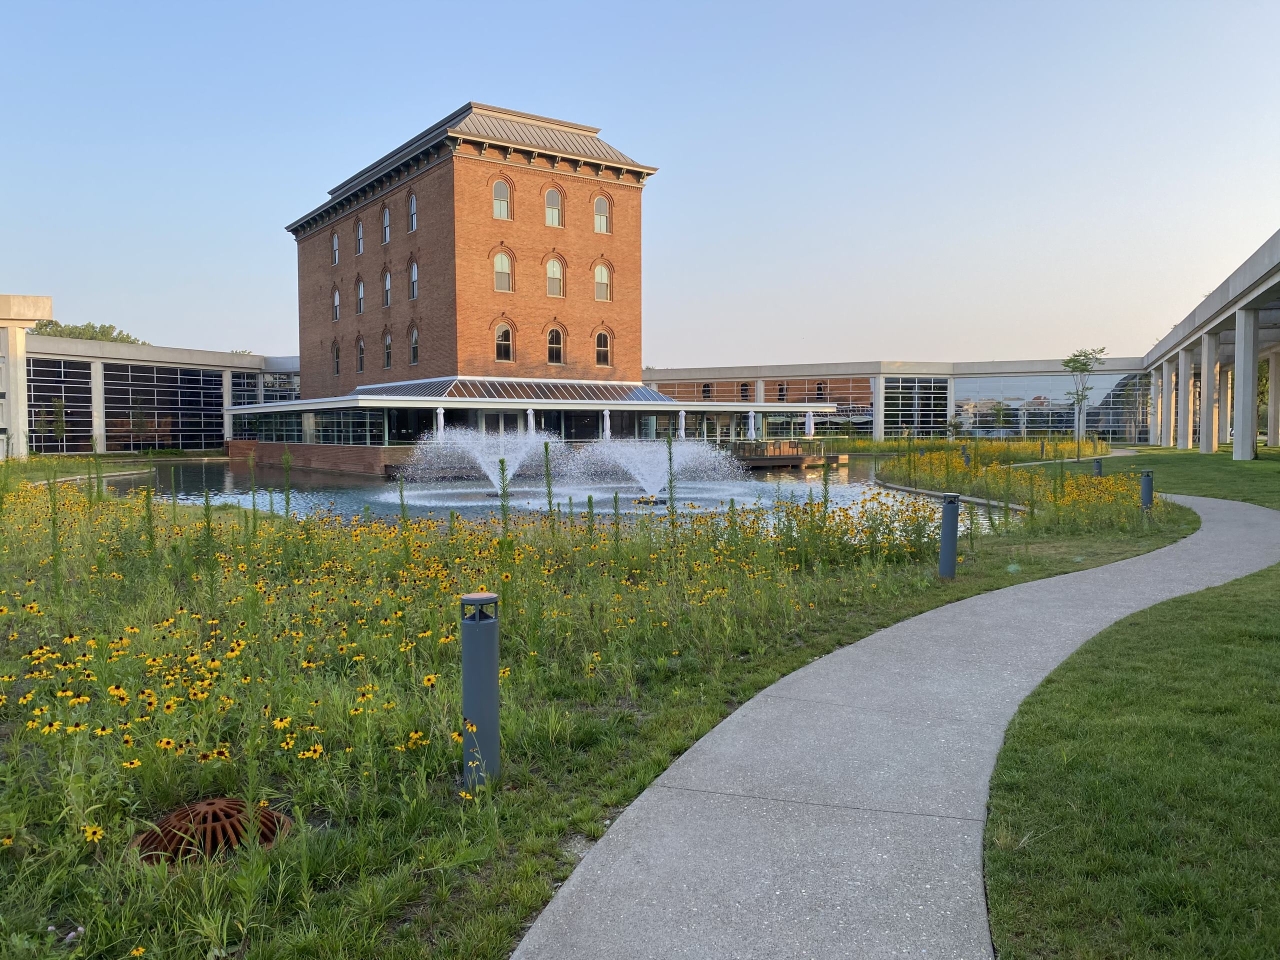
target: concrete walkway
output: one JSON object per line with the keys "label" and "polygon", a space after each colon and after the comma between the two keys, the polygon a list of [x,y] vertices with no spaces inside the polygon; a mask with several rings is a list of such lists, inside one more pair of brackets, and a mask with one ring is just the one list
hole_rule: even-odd
{"label": "concrete walkway", "polygon": [[572,874],[514,952],[516,960],[628,960],[632,958],[992,958],[983,880],[982,843],[988,784],[1006,727],[1018,705],[1052,669],[1091,636],[1132,612],[1175,596],[1218,585],[1280,562],[1280,512],[1236,502],[1175,496],[1201,514],[1202,529],[1183,541],[1141,557],[977,596],[909,619],[807,665],[756,696],[690,749],[623,813]]}

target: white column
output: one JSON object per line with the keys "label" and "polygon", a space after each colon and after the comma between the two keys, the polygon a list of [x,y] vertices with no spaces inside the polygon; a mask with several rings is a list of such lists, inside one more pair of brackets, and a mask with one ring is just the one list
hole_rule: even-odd
{"label": "white column", "polygon": [[877,376],[872,379],[872,406],[873,422],[872,426],[873,436],[873,441],[884,441],[884,377]]}
{"label": "white column", "polygon": [[1257,375],[1258,353],[1257,347],[1258,327],[1257,310],[1244,309],[1236,311],[1236,325],[1234,379],[1234,421],[1233,460],[1254,460],[1257,431]]}
{"label": "white column", "polygon": [[1219,371],[1218,406],[1218,444],[1226,444],[1231,440],[1232,400],[1232,377],[1230,368],[1220,364]]}
{"label": "white column", "polygon": [[755,398],[757,403],[765,403],[765,381],[762,379],[756,381],[755,388]]}
{"label": "white column", "polygon": [[230,370],[222,370],[223,385],[222,389],[224,417],[223,418],[224,442],[230,441],[232,437],[232,404],[233,400],[232,383],[232,374]]}
{"label": "white column", "polygon": [[1280,353],[1272,353],[1269,357],[1269,375],[1267,409],[1268,413],[1267,434],[1267,447],[1275,447],[1280,445],[1280,381]]}
{"label": "white column", "polygon": [[1162,417],[1161,369],[1157,367],[1149,371],[1150,379],[1149,435],[1148,440],[1149,445],[1156,446],[1160,445]]}
{"label": "white column", "polygon": [[17,459],[25,458],[28,454],[27,360],[25,349],[26,329],[18,325],[0,325],[0,385],[0,392],[5,394],[4,400],[0,402],[3,417],[0,422],[7,429],[4,437],[0,439],[0,454]]}
{"label": "white column", "polygon": [[1172,447],[1174,443],[1174,360],[1170,358],[1165,360],[1162,365],[1162,384],[1161,389],[1162,403],[1161,436],[1160,445],[1164,447]]}
{"label": "white column", "polygon": [[1192,396],[1193,392],[1192,359],[1192,349],[1188,346],[1179,350],[1178,354],[1176,427],[1177,431],[1177,448],[1183,450],[1190,449],[1192,438]]}
{"label": "white column", "polygon": [[106,452],[104,366],[102,361],[91,361],[91,425],[93,449],[95,453],[102,453]]}
{"label": "white column", "polygon": [[1218,405],[1219,401],[1218,392],[1221,374],[1219,359],[1219,333],[1204,333],[1201,338],[1201,393],[1200,416],[1200,439],[1199,448],[1201,453],[1212,453],[1217,450],[1218,440]]}
{"label": "white column", "polygon": [[611,438],[611,420],[610,411],[606,409],[602,413],[602,437],[607,440]]}
{"label": "white column", "polygon": [[685,439],[686,423],[686,411],[680,410],[678,414],[678,439],[683,440]]}

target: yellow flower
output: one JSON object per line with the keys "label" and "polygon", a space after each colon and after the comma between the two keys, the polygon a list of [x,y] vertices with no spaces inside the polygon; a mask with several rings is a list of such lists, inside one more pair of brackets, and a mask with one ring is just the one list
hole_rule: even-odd
{"label": "yellow flower", "polygon": [[438,675],[434,674],[429,674],[424,677],[422,682],[424,686],[430,688],[434,687],[438,679]]}
{"label": "yellow flower", "polygon": [[144,947],[140,946],[136,946],[130,951],[129,956],[136,957],[144,955],[146,951]]}
{"label": "yellow flower", "polygon": [[169,750],[175,748],[175,742],[170,738],[167,737],[159,739],[156,743],[157,747],[162,750]]}
{"label": "yellow flower", "polygon": [[280,730],[287,728],[291,722],[291,717],[278,717],[272,720],[273,729]]}
{"label": "yellow flower", "polygon": [[100,826],[94,825],[86,825],[81,827],[82,833],[86,842],[97,844],[105,835],[105,831]]}
{"label": "yellow flower", "polygon": [[120,765],[126,769],[135,769],[141,766],[142,761],[138,758],[134,758],[124,762]]}

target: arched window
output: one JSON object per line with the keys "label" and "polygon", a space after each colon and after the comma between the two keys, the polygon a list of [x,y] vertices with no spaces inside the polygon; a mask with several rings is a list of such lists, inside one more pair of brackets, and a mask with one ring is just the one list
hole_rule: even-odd
{"label": "arched window", "polygon": [[600,301],[610,301],[612,297],[611,273],[609,267],[604,264],[598,264],[594,269],[595,285],[595,300]]}
{"label": "arched window", "polygon": [[511,292],[513,288],[511,266],[511,258],[505,253],[498,253],[494,259],[494,290],[504,292]]}
{"label": "arched window", "polygon": [[787,386],[786,382],[780,382],[777,387],[777,398],[778,402],[786,402],[787,396]]}
{"label": "arched window", "polygon": [[500,179],[493,184],[493,219],[510,220],[510,188],[506,181]]}
{"label": "arched window", "polygon": [[740,383],[740,397],[741,401],[750,401],[750,385],[746,382]]}
{"label": "arched window", "polygon": [[511,361],[513,352],[512,347],[512,334],[510,328],[505,325],[501,325],[497,328],[495,340],[495,359],[498,361]]}
{"label": "arched window", "polygon": [[417,228],[417,208],[416,195],[411,194],[409,198],[409,232],[415,232]]}
{"label": "arched window", "polygon": [[392,364],[392,339],[391,335],[388,331],[384,336],[383,349],[384,347],[384,360],[383,365],[384,369],[389,369]]}
{"label": "arched window", "polygon": [[390,220],[391,222],[389,208],[384,208],[382,212],[382,243],[385,244],[389,243],[391,234]]}
{"label": "arched window", "polygon": [[413,261],[410,265],[409,299],[413,300],[418,298],[418,265]]}
{"label": "arched window", "polygon": [[336,323],[340,317],[340,293],[336,288],[333,292],[332,319]]}
{"label": "arched window", "polygon": [[547,353],[547,362],[550,364],[563,364],[563,336],[561,331],[555,327],[548,332],[547,344],[548,348]]}
{"label": "arched window", "polygon": [[356,296],[357,294],[356,310],[357,314],[363,314],[364,310],[364,306],[365,286],[363,280],[358,280],[356,287]]}
{"label": "arched window", "polygon": [[410,365],[416,365],[419,361],[419,333],[417,327],[411,329],[410,334]]}
{"label": "arched window", "polygon": [[550,188],[545,195],[545,225],[552,227],[563,227],[562,200],[560,192],[554,188]]}
{"label": "arched window", "polygon": [[331,262],[335,265],[339,263],[339,239],[337,233],[333,233],[331,237],[331,246],[332,258]]}
{"label": "arched window", "polygon": [[563,276],[563,268],[561,263],[557,258],[553,258],[546,263],[547,297],[564,297]]}
{"label": "arched window", "polygon": [[365,346],[362,338],[357,340],[356,349],[356,353],[357,373],[363,373],[365,366]]}
{"label": "arched window", "polygon": [[596,198],[593,205],[594,211],[594,232],[604,234],[611,234],[611,214],[609,200],[602,196]]}
{"label": "arched window", "polygon": [[332,344],[331,351],[332,355],[333,373],[334,377],[340,375],[340,352],[338,342],[335,340]]}
{"label": "arched window", "polygon": [[383,307],[389,307],[391,303],[391,276],[389,272],[383,273]]}
{"label": "arched window", "polygon": [[712,385],[709,383],[703,383],[701,387],[701,396],[703,400],[708,400],[712,399]]}
{"label": "arched window", "polygon": [[596,336],[596,366],[611,366],[611,347],[609,334],[601,330]]}
{"label": "arched window", "polygon": [[359,255],[364,252],[364,245],[363,226],[361,221],[357,221],[356,228],[356,254]]}
{"label": "arched window", "polygon": [[825,400],[826,394],[826,386],[824,382],[818,381],[816,385],[816,394],[817,400],[821,401]]}

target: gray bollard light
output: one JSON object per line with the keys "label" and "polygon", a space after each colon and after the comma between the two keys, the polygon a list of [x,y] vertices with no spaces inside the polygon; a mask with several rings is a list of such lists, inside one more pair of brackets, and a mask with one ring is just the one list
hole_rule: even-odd
{"label": "gray bollard light", "polygon": [[1141,500],[1141,506],[1144,511],[1150,511],[1153,505],[1154,497],[1153,474],[1152,470],[1143,470],[1140,478]]}
{"label": "gray bollard light", "polygon": [[491,592],[465,594],[461,599],[462,683],[464,782],[471,791],[498,777],[500,770],[499,685],[499,637],[498,596]]}
{"label": "gray bollard light", "polygon": [[1100,478],[1103,474],[1102,459],[1095,459],[1093,463],[1093,475]]}
{"label": "gray bollard light", "polygon": [[943,494],[939,565],[939,575],[941,579],[950,580],[955,579],[957,564],[958,520],[959,516],[959,495],[953,493]]}

